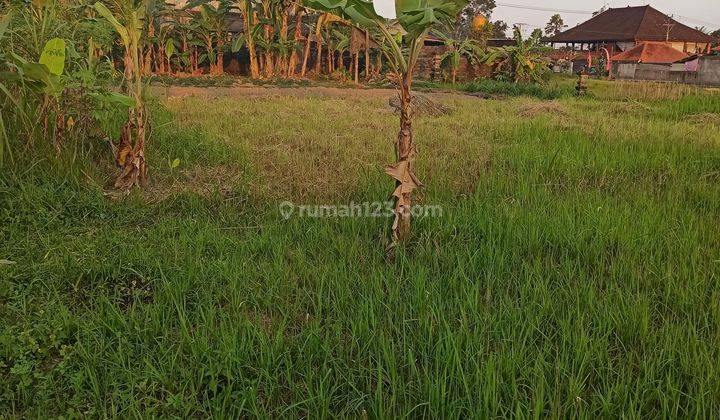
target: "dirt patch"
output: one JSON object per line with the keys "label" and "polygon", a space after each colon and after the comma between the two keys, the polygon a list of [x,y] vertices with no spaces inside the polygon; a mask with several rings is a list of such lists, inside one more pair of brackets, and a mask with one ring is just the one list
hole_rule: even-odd
{"label": "dirt patch", "polygon": [[537,102],[526,104],[521,106],[517,114],[522,117],[531,118],[543,115],[552,115],[564,117],[567,114],[562,105],[556,101],[552,101],[548,102]]}

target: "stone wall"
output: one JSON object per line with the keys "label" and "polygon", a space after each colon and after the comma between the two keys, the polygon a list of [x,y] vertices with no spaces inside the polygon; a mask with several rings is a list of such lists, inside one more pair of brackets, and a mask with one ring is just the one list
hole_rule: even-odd
{"label": "stone wall", "polygon": [[634,63],[613,63],[612,70],[612,76],[618,79],[659,81],[705,85],[714,86],[720,86],[720,56],[704,56],[699,58],[698,71],[684,71],[684,64],[656,64]]}

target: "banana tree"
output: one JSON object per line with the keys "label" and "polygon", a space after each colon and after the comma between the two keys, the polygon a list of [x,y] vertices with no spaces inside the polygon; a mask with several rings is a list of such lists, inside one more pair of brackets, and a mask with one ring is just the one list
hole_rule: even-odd
{"label": "banana tree", "polygon": [[524,40],[519,27],[515,27],[514,32],[515,45],[491,49],[485,56],[482,61],[490,65],[495,65],[499,72],[507,76],[516,83],[521,82],[541,82],[548,69],[545,65],[543,55],[549,48],[542,45],[540,37],[536,35]]}
{"label": "banana tree", "polygon": [[[389,250],[408,239],[410,233],[412,197],[413,191],[422,185],[414,173],[414,163],[416,152],[412,127],[411,90],[414,71],[430,27],[440,24],[449,24],[455,20],[458,13],[468,1],[464,0],[395,0],[395,10],[382,11],[384,17],[377,13],[374,2],[361,0],[303,0],[307,7],[331,13],[367,29],[378,30],[382,41],[389,47],[383,51],[390,66],[398,79],[398,92],[401,105],[400,120],[400,128],[395,144],[396,163],[386,167],[384,171],[395,180],[396,185],[392,195],[394,199],[394,218],[392,226],[392,240]],[[393,30],[397,25],[401,26],[405,33],[403,42],[398,42]]]}
{"label": "banana tree", "polygon": [[343,59],[345,51],[349,48],[350,44],[350,38],[348,35],[337,29],[333,29],[333,34],[335,38],[334,44],[332,45],[333,55],[337,54],[337,61],[335,67],[337,69],[341,69],[345,70],[344,59]]}
{"label": "banana tree", "polygon": [[110,23],[118,34],[124,48],[124,87],[127,95],[133,99],[135,105],[129,108],[128,121],[123,125],[115,159],[121,171],[115,183],[115,187],[124,191],[128,191],[135,186],[141,186],[145,184],[147,179],[147,168],[144,149],[146,138],[147,117],[143,94],[143,85],[141,69],[141,61],[142,45],[146,35],[144,21],[147,8],[146,0],[141,1],[131,0],[113,0],[108,3],[109,7],[100,2],[96,2],[94,6],[98,13]]}
{"label": "banana tree", "polygon": [[477,42],[472,39],[456,40],[441,34],[439,34],[444,44],[449,49],[440,56],[441,64],[450,67],[452,83],[456,83],[458,69],[460,68],[461,62],[463,57],[466,57],[470,63],[479,61],[482,54],[480,46]]}

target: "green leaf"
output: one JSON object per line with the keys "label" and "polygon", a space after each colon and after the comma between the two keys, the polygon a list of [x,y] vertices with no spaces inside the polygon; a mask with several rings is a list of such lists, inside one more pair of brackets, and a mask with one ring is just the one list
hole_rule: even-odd
{"label": "green leaf", "polygon": [[65,41],[60,38],[53,38],[46,43],[43,49],[39,62],[40,64],[44,64],[49,70],[51,74],[61,76],[65,66],[66,46]]}
{"label": "green leaf", "polygon": [[178,158],[176,158],[171,162],[170,167],[172,169],[173,169],[177,168],[180,164],[180,159]]}
{"label": "green leaf", "polygon": [[244,43],[246,37],[242,36],[238,36],[233,39],[231,46],[231,52],[233,53],[237,53],[240,49]]}
{"label": "green leaf", "polygon": [[175,51],[175,47],[174,43],[172,39],[168,39],[165,46],[165,53],[168,58],[172,57]]}
{"label": "green leaf", "polygon": [[58,76],[51,73],[48,67],[44,64],[29,62],[24,62],[21,67],[24,78],[30,81],[39,83],[42,91],[48,94],[55,95],[59,94],[62,90],[62,85]]}
{"label": "green leaf", "polygon": [[108,104],[112,104],[119,105],[127,107],[134,107],[135,103],[134,99],[126,95],[115,92],[108,92],[104,93],[94,93],[88,94],[93,98],[101,102]]}
{"label": "green leaf", "polygon": [[107,21],[111,23],[114,28],[121,38],[124,45],[129,47],[130,43],[130,39],[128,30],[118,21],[112,13],[105,5],[100,2],[97,2],[93,5],[100,15],[104,17]]}

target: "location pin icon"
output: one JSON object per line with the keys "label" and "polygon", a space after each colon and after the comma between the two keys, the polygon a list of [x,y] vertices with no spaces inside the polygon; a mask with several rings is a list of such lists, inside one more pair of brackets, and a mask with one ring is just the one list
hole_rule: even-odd
{"label": "location pin icon", "polygon": [[279,209],[283,219],[288,220],[292,215],[294,211],[294,205],[293,203],[288,201],[284,201],[279,205]]}

